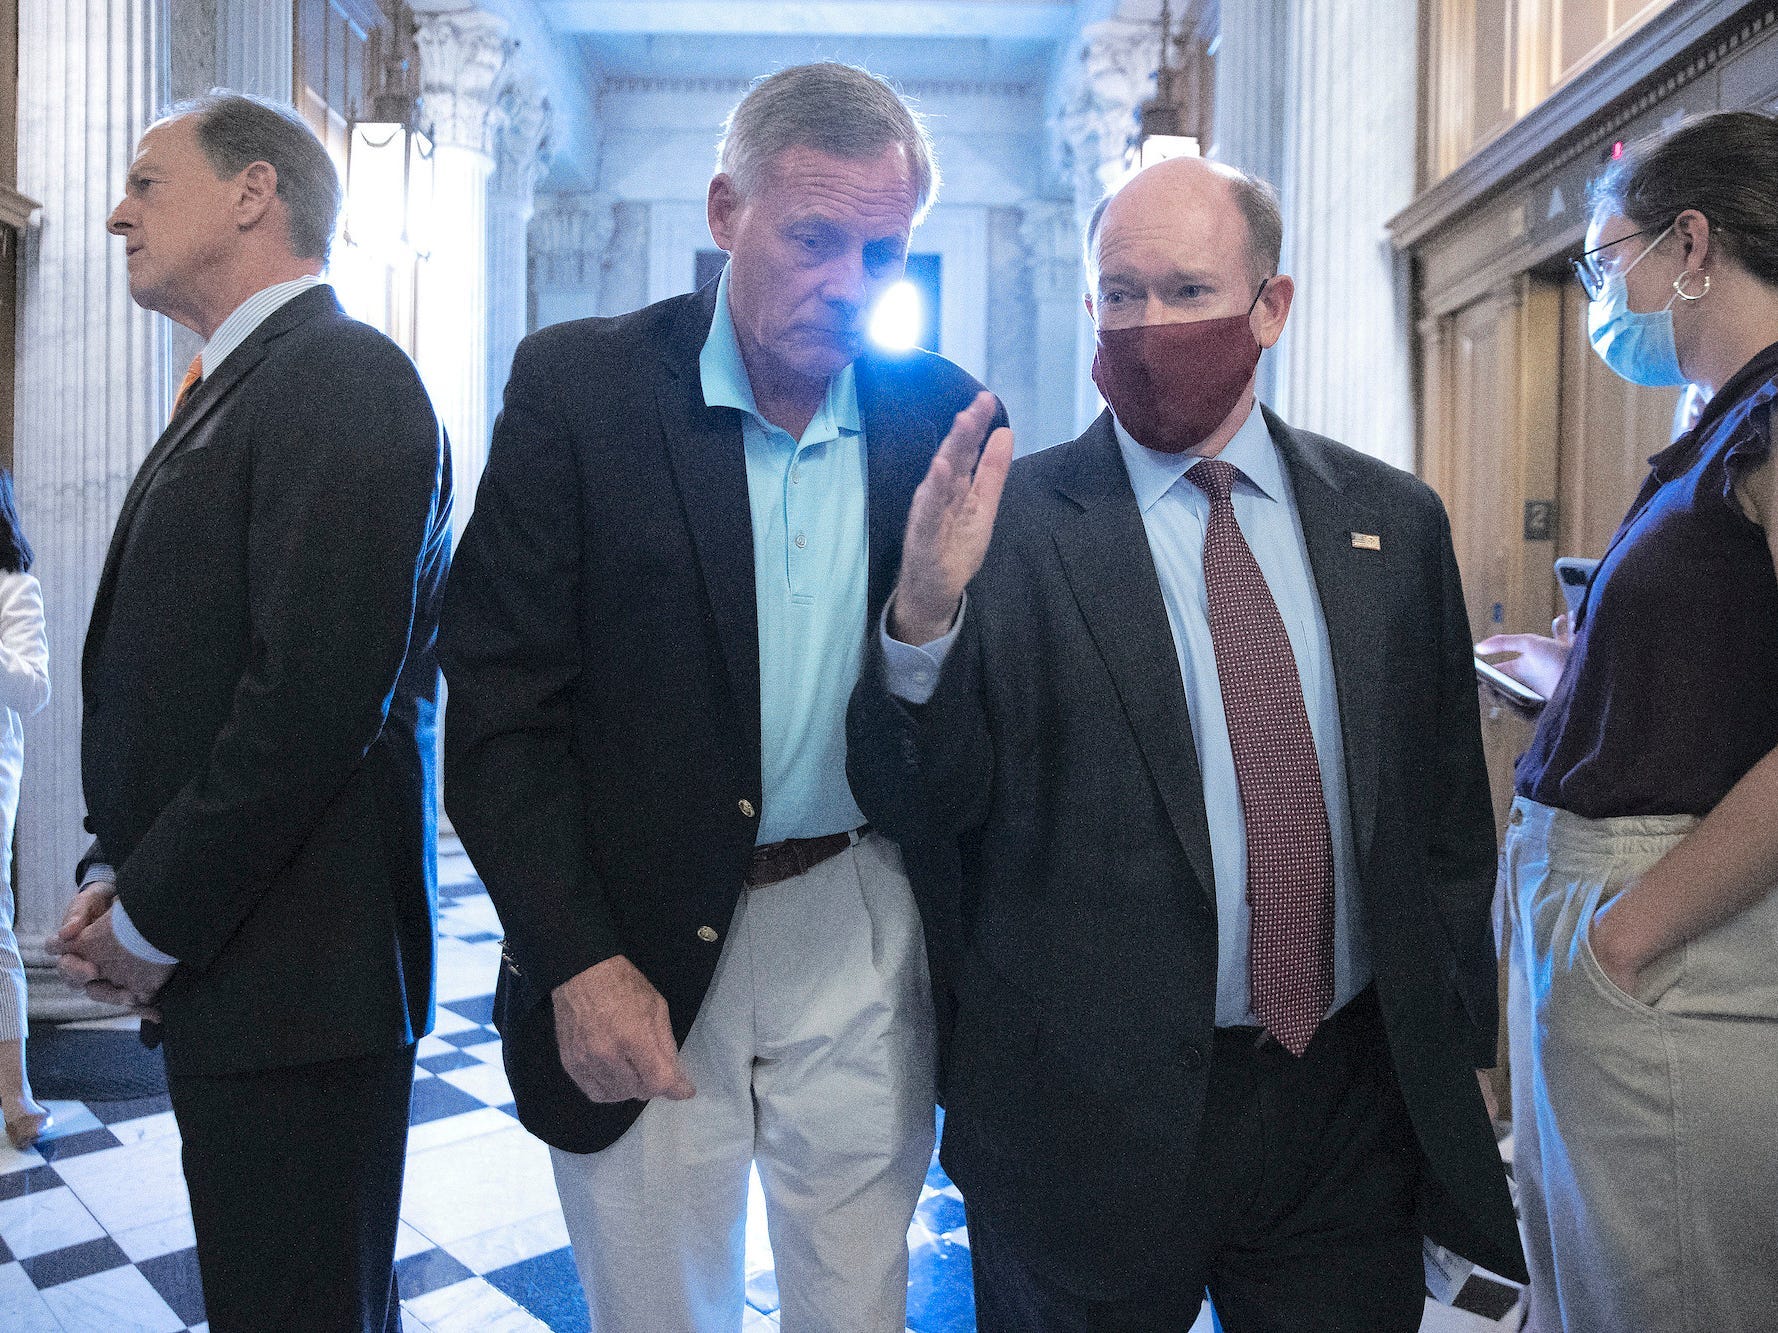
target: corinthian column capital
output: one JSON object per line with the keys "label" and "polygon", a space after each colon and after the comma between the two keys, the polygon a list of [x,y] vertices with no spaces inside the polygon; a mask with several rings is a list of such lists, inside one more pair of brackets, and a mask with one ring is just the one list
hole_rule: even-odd
{"label": "corinthian column capital", "polygon": [[502,19],[474,10],[416,14],[416,39],[420,60],[422,110],[436,145],[471,150],[493,159],[499,81],[515,45]]}
{"label": "corinthian column capital", "polygon": [[551,106],[547,97],[529,81],[512,81],[499,91],[496,105],[495,166],[493,185],[496,192],[521,201],[529,208],[537,185],[547,170],[550,153]]}
{"label": "corinthian column capital", "polygon": [[1128,147],[1137,129],[1137,108],[1154,93],[1154,78],[1159,62],[1159,34],[1153,25],[1111,19],[1084,28],[1076,54],[1077,62],[1059,109],[1050,121],[1060,167],[1072,187],[1078,217],[1083,221],[1100,196],[1115,184],[1124,169]]}
{"label": "corinthian column capital", "polygon": [[615,199],[598,191],[571,191],[543,195],[530,225],[529,242],[538,280],[545,284],[570,287],[598,286],[607,262],[616,224]]}

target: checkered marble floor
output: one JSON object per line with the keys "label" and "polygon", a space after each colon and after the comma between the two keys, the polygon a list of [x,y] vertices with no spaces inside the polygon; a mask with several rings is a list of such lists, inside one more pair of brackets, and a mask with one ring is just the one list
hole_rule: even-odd
{"label": "checkered marble floor", "polygon": [[[518,1126],[490,1018],[501,928],[466,858],[452,848],[440,856],[440,943],[437,1028],[420,1043],[397,1257],[406,1333],[514,1333],[586,1330],[587,1318],[544,1146]],[[58,1121],[51,1138],[21,1153],[0,1142],[0,1328],[11,1333],[175,1333],[206,1329],[175,1125],[165,1097],[132,1102],[51,1104]],[[933,1161],[910,1233],[909,1333],[966,1333],[975,1325],[962,1197]],[[778,1299],[757,1177],[749,1201],[745,1333],[777,1329]],[[1422,1333],[1475,1333],[1518,1326],[1513,1289],[1473,1279],[1460,1302],[1485,1314],[1429,1304]],[[1190,1333],[1211,1333],[1208,1311]],[[126,1019],[91,1026],[128,1026]]]}

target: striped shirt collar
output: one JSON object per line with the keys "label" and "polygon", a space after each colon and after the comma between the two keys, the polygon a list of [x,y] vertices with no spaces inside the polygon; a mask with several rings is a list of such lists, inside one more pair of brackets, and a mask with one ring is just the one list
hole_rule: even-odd
{"label": "striped shirt collar", "polygon": [[265,288],[250,297],[239,306],[220,324],[201,351],[202,373],[205,378],[219,366],[272,314],[297,296],[323,282],[318,276],[305,274],[295,279]]}

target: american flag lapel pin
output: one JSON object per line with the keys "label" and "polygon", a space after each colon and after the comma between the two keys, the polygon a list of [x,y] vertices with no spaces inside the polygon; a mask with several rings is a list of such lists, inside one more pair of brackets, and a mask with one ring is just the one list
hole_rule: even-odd
{"label": "american flag lapel pin", "polygon": [[1353,531],[1351,535],[1352,546],[1358,549],[1374,551],[1380,551],[1381,547],[1380,536]]}

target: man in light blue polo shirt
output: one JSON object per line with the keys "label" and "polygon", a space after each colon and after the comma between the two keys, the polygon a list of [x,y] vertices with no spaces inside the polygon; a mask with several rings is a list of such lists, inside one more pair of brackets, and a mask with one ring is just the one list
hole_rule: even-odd
{"label": "man in light blue polo shirt", "polygon": [[786,70],[759,83],[733,112],[708,197],[711,232],[730,260],[718,283],[614,320],[585,320],[540,331],[520,346],[440,632],[453,712],[447,740],[447,806],[508,933],[497,1009],[519,1118],[551,1146],[559,1193],[596,1330],[690,1333],[740,1329],[745,1307],[744,1220],[751,1165],[763,1183],[784,1330],[895,1333],[905,1329],[908,1230],[933,1144],[934,1022],[922,924],[897,847],[869,829],[846,775],[846,705],[897,566],[911,497],[962,408],[986,422],[995,404],[965,372],[927,352],[888,357],[865,350],[864,330],[873,299],[902,275],[911,231],[937,185],[926,132],[888,85],[862,70],[825,63]]}

